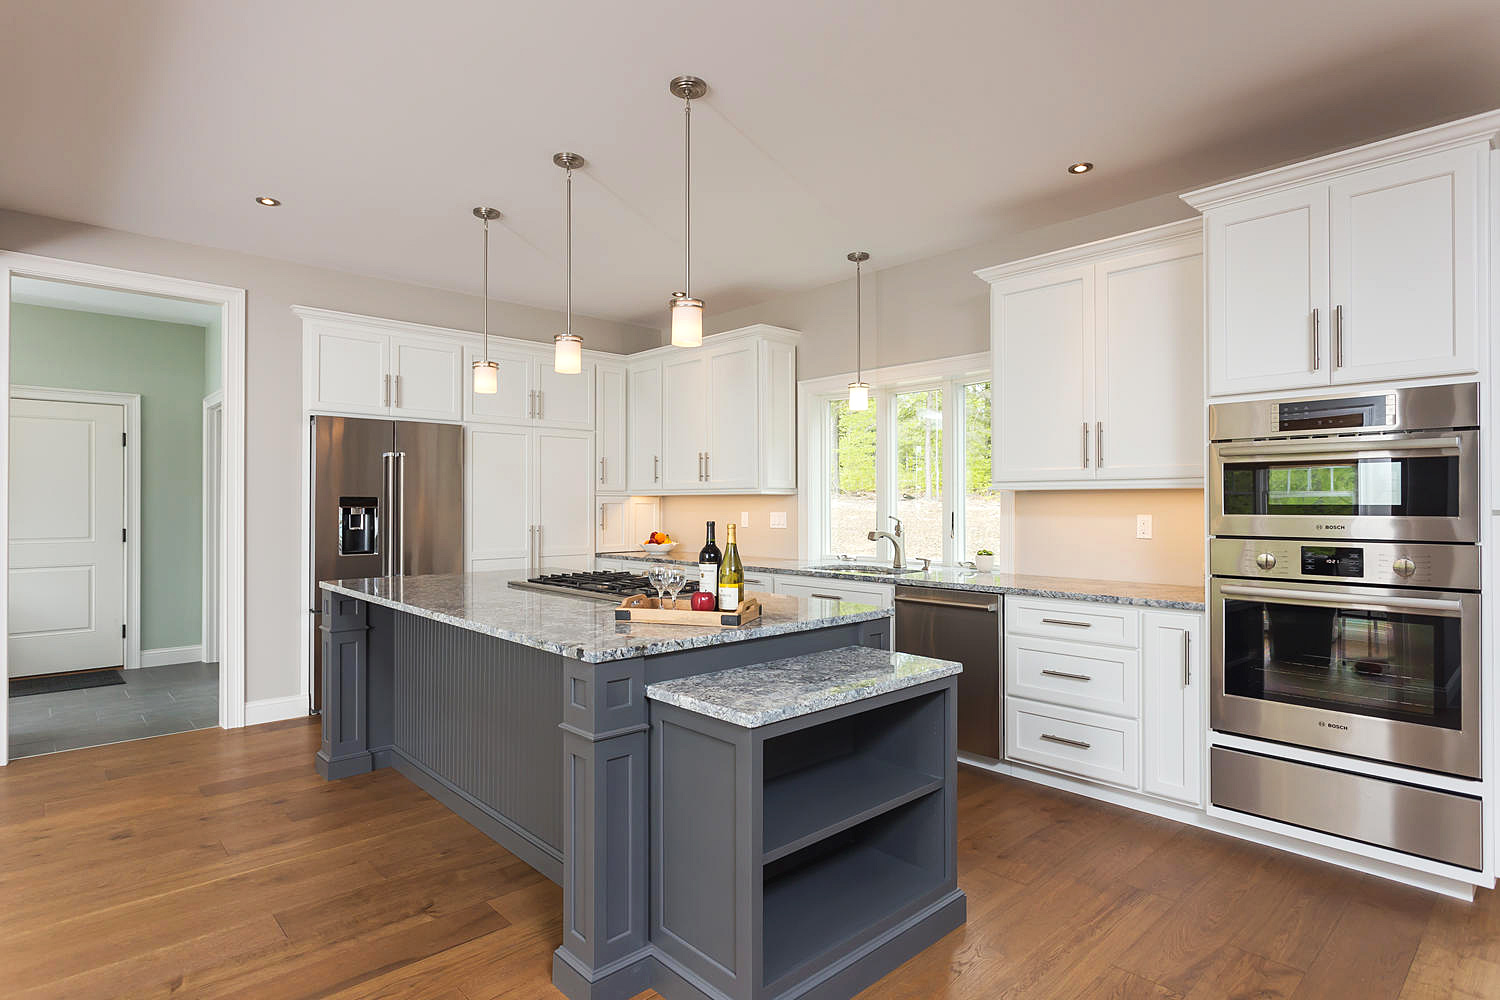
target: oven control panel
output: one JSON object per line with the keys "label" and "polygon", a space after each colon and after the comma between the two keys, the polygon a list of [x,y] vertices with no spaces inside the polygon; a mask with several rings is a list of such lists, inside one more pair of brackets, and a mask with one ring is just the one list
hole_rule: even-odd
{"label": "oven control panel", "polygon": [[1212,540],[1210,552],[1210,573],[1217,576],[1333,583],[1358,583],[1397,587],[1416,587],[1447,590],[1479,590],[1480,575],[1478,546],[1407,543],[1349,543],[1337,544],[1308,540],[1282,539],[1217,539]]}

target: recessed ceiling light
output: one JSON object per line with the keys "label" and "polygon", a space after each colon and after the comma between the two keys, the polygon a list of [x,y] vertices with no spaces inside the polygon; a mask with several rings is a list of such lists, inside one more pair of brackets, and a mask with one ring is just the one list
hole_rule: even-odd
{"label": "recessed ceiling light", "polygon": [[259,196],[254,199],[261,206],[271,207],[281,206],[281,201],[275,198],[268,196]]}
{"label": "recessed ceiling light", "polygon": [[1080,175],[1089,172],[1094,168],[1094,164],[1090,162],[1084,161],[1071,164],[1067,169],[1070,174]]}

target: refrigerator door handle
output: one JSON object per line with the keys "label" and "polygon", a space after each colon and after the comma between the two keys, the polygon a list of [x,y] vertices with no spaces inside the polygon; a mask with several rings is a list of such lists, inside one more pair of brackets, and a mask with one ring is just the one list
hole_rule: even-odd
{"label": "refrigerator door handle", "polygon": [[382,576],[393,576],[391,553],[398,536],[395,518],[395,495],[396,491],[395,452],[385,452],[381,454],[383,482],[384,504],[386,509],[383,513],[386,525],[384,536],[380,541],[380,572]]}
{"label": "refrigerator door handle", "polygon": [[398,484],[397,492],[399,507],[398,511],[399,523],[399,531],[398,546],[392,548],[392,557],[396,567],[394,575],[401,576],[405,575],[406,570],[405,547],[405,505],[406,501],[405,492],[406,479],[405,474],[405,452],[396,452]]}

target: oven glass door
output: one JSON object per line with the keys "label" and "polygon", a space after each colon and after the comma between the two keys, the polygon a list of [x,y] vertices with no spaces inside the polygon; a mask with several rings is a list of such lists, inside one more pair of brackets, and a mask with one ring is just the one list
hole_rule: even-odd
{"label": "oven glass door", "polygon": [[1247,734],[1376,757],[1390,762],[1462,773],[1477,769],[1478,628],[1468,617],[1478,617],[1475,595],[1375,592],[1317,588],[1301,589],[1216,583],[1220,670],[1215,696],[1261,707],[1237,718],[1259,730]]}

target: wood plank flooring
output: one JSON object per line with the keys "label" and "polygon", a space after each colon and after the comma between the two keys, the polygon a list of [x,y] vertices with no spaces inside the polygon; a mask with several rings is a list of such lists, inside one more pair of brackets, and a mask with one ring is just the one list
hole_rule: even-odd
{"label": "wood plank flooring", "polygon": [[[513,1000],[560,996],[550,986],[550,955],[561,936],[561,891],[392,771],[326,784],[310,767],[318,729],[302,720],[234,732],[207,730],[17,761],[0,772],[0,996],[21,998],[172,997]],[[969,895],[969,922],[865,992],[866,1000],[1072,998],[1089,1000],[1250,998],[1461,999],[1500,998],[1500,907],[1493,892],[1464,904],[1038,786],[961,769],[960,882]]]}

